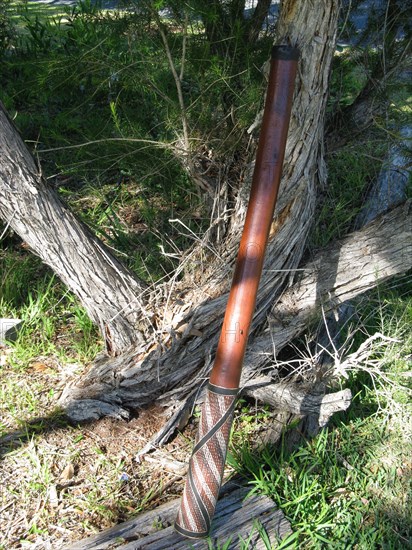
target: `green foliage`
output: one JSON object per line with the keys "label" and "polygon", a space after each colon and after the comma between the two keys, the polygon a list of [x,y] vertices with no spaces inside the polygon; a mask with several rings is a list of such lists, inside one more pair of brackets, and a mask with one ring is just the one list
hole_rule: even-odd
{"label": "green foliage", "polygon": [[367,80],[367,72],[354,55],[352,51],[348,49],[347,51],[335,56],[333,63],[333,70],[331,74],[330,91],[328,106],[328,111],[335,111],[348,105],[352,104],[365,85]]}
{"label": "green foliage", "polygon": [[27,298],[29,288],[34,278],[40,274],[45,272],[45,268],[37,257],[28,256],[23,253],[17,254],[13,254],[5,252],[0,252],[0,272],[1,276],[0,283],[0,306],[2,309],[6,307],[5,304],[12,303],[14,308],[18,308],[24,303]]}
{"label": "green foliage", "polygon": [[14,26],[13,21],[10,14],[10,0],[0,0],[0,56],[4,55],[12,43],[15,36],[15,30]]}
{"label": "green foliage", "polygon": [[[182,130],[182,113],[176,88],[157,23],[153,20],[150,2],[130,12],[105,12],[89,1],[81,1],[65,13],[55,12],[49,17],[30,3],[23,4],[18,21],[19,33],[12,56],[5,58],[0,70],[2,81],[6,83],[0,92],[2,100],[27,141],[31,143],[49,180],[83,219],[141,277],[149,281],[162,277],[173,270],[176,260],[193,241],[182,234],[180,227],[169,223],[169,218],[178,218],[196,234],[203,229],[201,198],[188,173],[179,149]],[[241,56],[211,54],[210,44],[191,8],[186,13],[182,7],[176,22],[162,21],[175,68],[183,71],[181,84],[193,152],[211,151],[215,160],[242,155],[244,130],[253,122],[257,104],[262,101],[262,75],[259,69],[268,56],[270,40],[263,39],[243,48]],[[189,219],[194,210],[201,213],[194,220]]]}
{"label": "green foliage", "polygon": [[96,326],[91,322],[86,313],[75,298],[56,280],[54,275],[34,256],[19,256],[12,252],[2,251],[0,257],[0,272],[2,276],[0,283],[0,316],[19,318],[23,323],[10,360],[14,368],[25,369],[37,358],[50,356],[59,357],[64,361],[77,359],[86,361],[92,359],[101,348],[101,344]]}
{"label": "green foliage", "polygon": [[370,184],[377,176],[381,166],[383,154],[379,156],[379,147],[384,147],[383,142],[380,146],[371,141],[364,144],[362,148],[349,147],[341,149],[328,157],[328,185],[318,203],[318,211],[315,217],[315,222],[310,239],[311,244],[316,247],[322,247],[335,239],[341,238],[353,229],[353,224],[363,205]]}
{"label": "green foliage", "polygon": [[[33,3],[23,5],[18,19],[11,19],[0,3],[1,98],[40,159],[48,180],[81,218],[141,277],[152,282],[173,270],[173,258],[162,250],[179,257],[192,241],[168,221],[178,216],[195,235],[203,229],[201,200],[177,152],[181,144],[182,116],[177,91],[158,28],[149,8],[121,13],[103,11],[87,0],[63,13],[55,11],[50,18]],[[397,340],[373,356],[382,361],[382,372],[405,385],[376,390],[367,371],[349,372],[349,382],[357,397],[348,415],[339,415],[331,428],[291,453],[286,444],[278,450],[267,448],[259,452],[245,441],[267,417],[267,410],[251,414],[242,403],[242,418],[229,456],[233,467],[252,478],[253,490],[270,495],[289,517],[294,531],[278,548],[376,548],[401,548],[411,535],[407,460],[412,450],[406,436],[410,396],[404,375],[412,347],[410,332],[412,313],[410,282],[394,289],[380,288],[362,303],[364,333],[385,333]],[[217,8],[224,4],[225,19],[234,3],[173,3],[174,22],[162,21],[175,67],[183,72],[181,85],[193,152],[211,151],[215,160],[240,159],[246,150],[245,130],[253,121],[265,87],[260,67],[269,55],[272,39],[244,40],[246,28],[240,16],[232,20],[229,39],[219,48]],[[0,253],[0,315],[21,317],[25,324],[7,364],[15,377],[42,357],[52,357],[59,363],[90,360],[101,346],[97,331],[78,302],[35,257],[28,256],[15,242]],[[322,198],[311,244],[320,247],[348,232],[362,204],[369,183],[379,169],[380,150],[375,143],[334,153],[329,159],[329,185]],[[123,463],[100,458],[99,467],[113,475],[106,485],[93,480],[74,503],[88,513],[117,520],[112,495],[123,491],[118,479]],[[361,90],[369,73],[345,53],[336,62],[332,79],[332,107],[349,105]],[[21,385],[1,384],[0,397],[12,419],[33,417],[44,407],[42,383]],[[44,461],[24,488],[45,501],[51,466]],[[36,451],[34,445],[20,451],[28,465],[32,465]],[[29,527],[34,535],[47,525],[47,517],[42,526],[35,522]],[[362,342],[361,330],[352,341],[355,348]],[[371,52],[368,57],[379,62],[380,56]],[[7,34],[14,24],[20,32]],[[158,9],[167,3],[156,2]]]}
{"label": "green foliage", "polygon": [[386,431],[380,418],[373,419],[353,421],[348,424],[340,423],[334,428],[323,432],[314,440],[304,444],[297,450],[288,453],[283,445],[279,451],[267,448],[258,453],[246,446],[241,451],[239,460],[242,473],[251,479],[252,491],[266,494],[271,497],[284,512],[292,524],[293,534],[282,542],[281,548],[323,548],[325,544],[338,548],[357,547],[374,547],[379,544],[388,544],[394,548],[402,548],[402,541],[410,536],[407,504],[399,509],[399,517],[390,513],[389,504],[375,497],[385,492],[385,499],[395,501],[407,488],[407,480],[397,480],[393,473],[406,459],[407,449],[395,456],[387,469],[382,457],[390,444],[391,449],[403,439],[399,433],[395,437]]}
{"label": "green foliage", "polygon": [[377,410],[396,412],[409,407],[411,397],[412,381],[408,374],[411,365],[412,335],[410,328],[412,321],[412,280],[409,274],[394,280],[388,284],[380,286],[368,294],[367,299],[360,299],[358,307],[362,310],[362,332],[356,333],[352,341],[353,349],[357,349],[364,339],[363,333],[371,334],[378,333],[392,336],[394,340],[384,347],[384,351],[376,350],[371,355],[371,359],[379,360],[379,370],[388,377],[384,384],[366,370],[353,371],[349,374],[350,388],[359,396],[349,414],[355,418]]}

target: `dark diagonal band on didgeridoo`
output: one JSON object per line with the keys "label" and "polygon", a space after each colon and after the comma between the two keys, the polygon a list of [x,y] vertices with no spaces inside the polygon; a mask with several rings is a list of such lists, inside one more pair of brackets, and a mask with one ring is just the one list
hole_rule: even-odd
{"label": "dark diagonal band on didgeridoo", "polygon": [[215,359],[201,414],[199,429],[189,466],[188,474],[179,512],[175,524],[175,530],[186,537],[197,538],[208,536],[221,484],[245,351],[263,265],[264,256],[275,207],[281,175],[291,110],[299,53],[296,48],[281,45],[273,47],[268,86],[249,203],[239,249],[231,288]]}

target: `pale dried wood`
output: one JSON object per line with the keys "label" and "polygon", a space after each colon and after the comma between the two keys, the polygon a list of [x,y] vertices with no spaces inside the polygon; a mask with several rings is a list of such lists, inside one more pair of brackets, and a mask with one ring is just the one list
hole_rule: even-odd
{"label": "pale dried wood", "polygon": [[[315,259],[302,267],[301,278],[285,292],[272,308],[269,326],[266,332],[250,339],[242,376],[242,385],[257,375],[262,369],[270,366],[279,350],[296,337],[311,323],[321,319],[323,313],[332,310],[347,300],[360,294],[393,276],[403,273],[412,268],[412,212],[410,200],[358,231],[318,252]],[[110,405],[118,416],[127,415],[127,407],[134,408],[143,406],[157,400],[177,414],[169,426],[171,433],[184,414],[186,397],[191,395],[193,399],[198,398],[197,393],[208,374],[211,364],[211,357],[217,338],[211,339],[206,336],[176,338],[174,344],[160,356],[155,352],[137,362],[135,354],[124,354],[118,358],[102,358],[84,378],[84,385],[68,386],[63,393],[61,404],[75,421],[91,418],[92,413],[96,417]],[[196,377],[189,378],[197,366],[201,366]],[[167,371],[162,369],[167,360]]]}
{"label": "pale dried wood", "polygon": [[303,416],[310,415],[316,416],[320,427],[325,426],[331,417],[335,412],[347,410],[351,402],[352,394],[349,388],[337,392],[325,393],[325,391],[315,391],[312,387],[299,384],[287,379],[280,383],[274,384],[270,377],[258,377],[246,385],[243,389],[243,393],[264,403],[271,405],[275,410],[284,411]]}
{"label": "pale dried wood", "polygon": [[[228,484],[228,488],[223,487],[221,492],[228,493],[219,500],[212,526],[211,539],[214,548],[232,539],[228,549],[236,550],[241,548],[240,537],[246,540],[250,536],[250,548],[261,550],[266,548],[257,529],[257,525],[261,526],[267,533],[274,548],[278,540],[291,533],[291,528],[283,513],[276,508],[272,500],[265,496],[256,495],[246,498],[249,489],[242,487],[238,488],[233,484]],[[210,546],[207,540],[190,540],[182,537],[174,531],[173,525],[181,499],[178,499],[162,505],[152,511],[146,512],[133,519],[71,545],[66,550],[165,550],[188,549],[208,550]]]}

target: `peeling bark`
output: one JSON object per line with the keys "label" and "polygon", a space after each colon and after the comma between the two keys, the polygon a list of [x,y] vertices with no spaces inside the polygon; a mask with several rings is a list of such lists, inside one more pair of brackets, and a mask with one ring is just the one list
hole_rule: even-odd
{"label": "peeling bark", "polygon": [[[300,335],[311,323],[321,318],[323,312],[331,311],[340,304],[362,293],[393,276],[403,273],[412,268],[412,201],[408,201],[360,230],[319,252],[313,260],[301,268],[301,278],[282,295],[272,306],[269,317],[269,324],[265,331],[251,338],[245,358],[241,384],[242,386],[268,368],[278,352],[294,338]],[[128,416],[128,408],[139,408],[155,401],[178,412],[174,421],[175,428],[184,413],[183,403],[190,394],[195,399],[210,370],[212,357],[211,337],[206,335],[206,329],[193,332],[188,327],[181,335],[174,329],[174,339],[170,338],[170,347],[163,352],[160,346],[147,355],[125,354],[120,358],[101,358],[86,375],[64,390],[60,402],[71,417],[77,421],[88,419],[88,408],[93,411],[92,418],[108,413],[117,416]],[[207,318],[210,313],[210,303],[198,307],[197,318]],[[193,377],[194,368],[200,364],[201,367]]]}
{"label": "peeling bark", "polygon": [[[138,409],[156,401],[165,407],[170,417],[161,437],[168,437],[187,417],[189,406],[201,399],[201,388],[208,376],[216,347],[245,216],[252,172],[240,182],[228,182],[216,195],[216,216],[201,242],[186,253],[174,278],[149,290],[136,279],[62,203],[41,175],[36,164],[4,111],[0,109],[0,215],[57,274],[80,299],[91,317],[99,326],[106,343],[107,353],[97,358],[90,370],[66,387],[59,402],[74,421],[95,419],[107,415],[127,419],[131,409]],[[336,36],[338,0],[314,5],[303,0],[284,0],[278,24],[277,43],[288,43],[302,50],[279,197],[271,231],[241,384],[249,387],[249,394],[282,409],[283,418],[318,415],[320,422],[325,422],[334,411],[346,409],[350,398],[348,392],[326,395],[314,389],[270,384],[267,388],[250,389],[264,370],[270,373],[272,360],[280,350],[322,314],[392,276],[412,268],[412,226],[410,201],[386,214],[363,229],[319,252],[314,259],[299,269],[313,217],[317,188],[326,186],[326,174],[323,157],[324,119],[331,63]],[[221,199],[228,197],[228,184],[235,203],[231,210]],[[215,226],[225,238],[216,239]]]}
{"label": "peeling bark", "polygon": [[274,356],[289,342],[301,334],[310,323],[320,319],[323,313],[332,311],[345,302],[361,294],[394,276],[405,273],[412,268],[412,200],[408,201],[376,219],[362,229],[351,234],[341,241],[334,243],[318,253],[312,261],[302,267],[302,276],[292,287],[287,290],[273,306],[268,319],[269,325],[267,331],[256,338],[245,357],[244,380],[251,376],[268,361],[268,355]]}
{"label": "peeling bark", "polygon": [[[89,399],[86,409],[94,408],[94,415],[123,413],[124,409],[140,407],[158,397],[166,390],[187,393],[197,386],[199,377],[206,376],[217,340],[245,215],[251,178],[245,178],[242,184],[229,182],[235,191],[235,207],[229,211],[219,206],[216,210],[224,213],[225,238],[217,243],[210,240],[213,230],[208,231],[199,245],[187,253],[173,278],[165,284],[148,289],[130,273],[90,231],[65,206],[43,178],[39,169],[2,107],[0,113],[1,136],[0,141],[0,215],[53,270],[80,299],[92,320],[99,326],[109,355],[119,355],[118,360],[99,357],[90,371],[80,378],[77,387],[66,391],[63,401]],[[326,176],[323,160],[323,121],[328,89],[328,82],[336,32],[338,1],[334,0],[315,9],[302,0],[287,0],[283,5],[278,27],[278,43],[291,43],[301,49],[301,60],[291,121],[279,200],[272,227],[252,331],[253,335],[265,324],[268,310],[298,266],[302,256],[313,215],[317,186],[324,185]],[[185,275],[177,282],[177,273]]]}

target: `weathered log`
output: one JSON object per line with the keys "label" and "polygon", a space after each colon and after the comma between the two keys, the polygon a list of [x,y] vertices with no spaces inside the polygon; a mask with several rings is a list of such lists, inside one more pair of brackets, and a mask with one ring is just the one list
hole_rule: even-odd
{"label": "weathered log", "polygon": [[315,259],[304,266],[304,274],[300,281],[284,293],[272,309],[269,322],[273,338],[269,338],[275,348],[278,336],[283,342],[287,335],[280,336],[286,326],[289,341],[301,332],[310,319],[314,319],[322,312],[328,312],[350,299],[376,286],[389,278],[407,272],[412,266],[412,201],[408,200],[398,207],[379,217],[359,231],[353,233],[342,240],[327,247],[316,255]]}
{"label": "weathered log", "polygon": [[[249,540],[250,547],[259,550],[264,550],[266,547],[259,534],[259,529],[264,529],[274,548],[278,540],[291,533],[290,525],[281,511],[275,508],[273,501],[265,496],[254,495],[246,498],[249,491],[246,487],[237,488],[232,482],[222,488],[223,497],[218,503],[211,536],[212,547],[220,547],[230,539],[228,550],[236,550],[242,548],[240,536],[245,540]],[[175,533],[172,526],[181,500],[177,499],[162,505],[133,519],[71,545],[65,550],[162,550],[191,549],[206,550],[210,548],[210,542],[203,540],[188,540]]]}
{"label": "weathered log", "polygon": [[[266,331],[250,340],[249,348],[246,353],[241,385],[257,375],[263,367],[267,367],[278,352],[282,348],[325,312],[330,311],[347,300],[360,294],[393,276],[403,273],[412,268],[412,212],[411,201],[407,201],[360,230],[319,252],[313,260],[300,269],[301,278],[273,305]],[[128,416],[128,408],[139,408],[156,400],[163,405],[173,408],[181,406],[189,394],[196,395],[211,366],[211,339],[198,333],[190,336],[190,331],[181,335],[175,332],[175,343],[162,355],[161,347],[144,358],[131,353],[118,358],[102,358],[83,379],[84,384],[66,387],[59,402],[75,421],[99,417],[101,408],[110,409],[112,415]],[[202,365],[196,376],[183,385],[182,380],[187,380],[197,365]],[[208,302],[204,307],[207,312],[211,306]]]}
{"label": "weathered log", "polygon": [[[360,229],[380,215],[406,201],[409,176],[408,164],[412,146],[410,139],[412,135],[412,125],[406,124],[397,129],[400,140],[389,148],[378,176],[372,185],[366,197],[362,208],[356,217],[352,229]],[[324,322],[320,325],[316,335],[316,345],[315,352],[323,368],[327,365],[331,365],[334,361],[334,351],[341,346],[339,342],[342,328],[352,316],[354,312],[354,305],[349,301],[344,303],[325,316]]]}
{"label": "weathered log", "polygon": [[319,426],[325,426],[328,422],[331,416],[336,412],[345,410],[350,406],[352,395],[350,389],[345,389],[337,392],[327,393],[320,391],[313,392],[311,388],[296,384],[288,380],[281,383],[274,384],[270,377],[258,377],[251,382],[245,385],[242,392],[248,396],[270,405],[276,410],[285,411],[298,415],[314,415],[318,417],[319,421]]}

